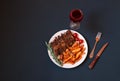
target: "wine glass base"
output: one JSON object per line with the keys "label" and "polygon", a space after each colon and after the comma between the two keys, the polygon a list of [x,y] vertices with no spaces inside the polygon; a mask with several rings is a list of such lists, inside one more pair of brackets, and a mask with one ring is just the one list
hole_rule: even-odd
{"label": "wine glass base", "polygon": [[81,28],[80,27],[80,22],[72,22],[71,20],[70,24],[70,28],[74,30]]}

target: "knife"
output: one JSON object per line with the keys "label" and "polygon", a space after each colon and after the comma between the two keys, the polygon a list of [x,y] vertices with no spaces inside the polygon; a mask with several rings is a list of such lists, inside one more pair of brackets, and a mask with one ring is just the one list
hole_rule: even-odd
{"label": "knife", "polygon": [[89,64],[89,68],[92,69],[93,69],[94,66],[100,57],[107,46],[108,44],[108,42],[104,44],[97,54],[93,61]]}

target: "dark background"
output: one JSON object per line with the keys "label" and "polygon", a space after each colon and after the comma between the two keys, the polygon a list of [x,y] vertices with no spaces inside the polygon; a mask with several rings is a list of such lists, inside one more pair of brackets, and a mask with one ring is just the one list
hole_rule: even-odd
{"label": "dark background", "polygon": [[[0,2],[0,48],[1,46],[0,53],[0,81],[120,81],[120,63],[119,59],[120,55],[120,31],[119,33],[120,27],[120,0],[4,0]],[[91,61],[88,57],[83,64],[76,68],[72,69],[63,69],[57,66],[53,63],[51,61],[48,56],[47,49],[44,42],[49,40],[52,35],[58,31],[61,30],[69,28],[69,13],[72,9],[76,9],[74,8],[78,8],[82,10],[84,14],[84,18],[82,22],[81,21],[81,26],[79,30],[76,30],[79,32],[85,37],[88,43],[89,47],[89,53],[92,48],[95,40],[95,37],[98,31],[103,32],[102,37],[100,41],[97,46],[95,53],[97,53],[97,52],[104,43],[109,42],[109,45],[101,57],[93,70],[89,70],[88,66]]]}

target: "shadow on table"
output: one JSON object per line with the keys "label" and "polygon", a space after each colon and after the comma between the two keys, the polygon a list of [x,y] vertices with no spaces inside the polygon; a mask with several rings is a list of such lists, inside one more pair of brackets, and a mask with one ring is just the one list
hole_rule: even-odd
{"label": "shadow on table", "polygon": [[95,33],[99,31],[103,31],[104,24],[103,26],[104,22],[104,15],[101,10],[97,11],[94,11],[89,14],[86,20],[86,28],[92,32]]}

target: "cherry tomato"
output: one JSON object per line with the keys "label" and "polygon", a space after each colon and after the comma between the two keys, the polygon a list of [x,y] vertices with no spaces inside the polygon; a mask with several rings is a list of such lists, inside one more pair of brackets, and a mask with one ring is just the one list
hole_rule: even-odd
{"label": "cherry tomato", "polygon": [[73,35],[76,41],[80,41],[79,42],[81,45],[84,41],[83,40],[79,38],[77,33],[74,33]]}
{"label": "cherry tomato", "polygon": [[79,41],[79,38],[77,37],[74,39],[77,41]]}
{"label": "cherry tomato", "polygon": [[72,35],[76,38],[79,36],[77,35],[79,34],[75,33]]}
{"label": "cherry tomato", "polygon": [[79,39],[79,43],[82,44],[84,41],[81,39]]}

